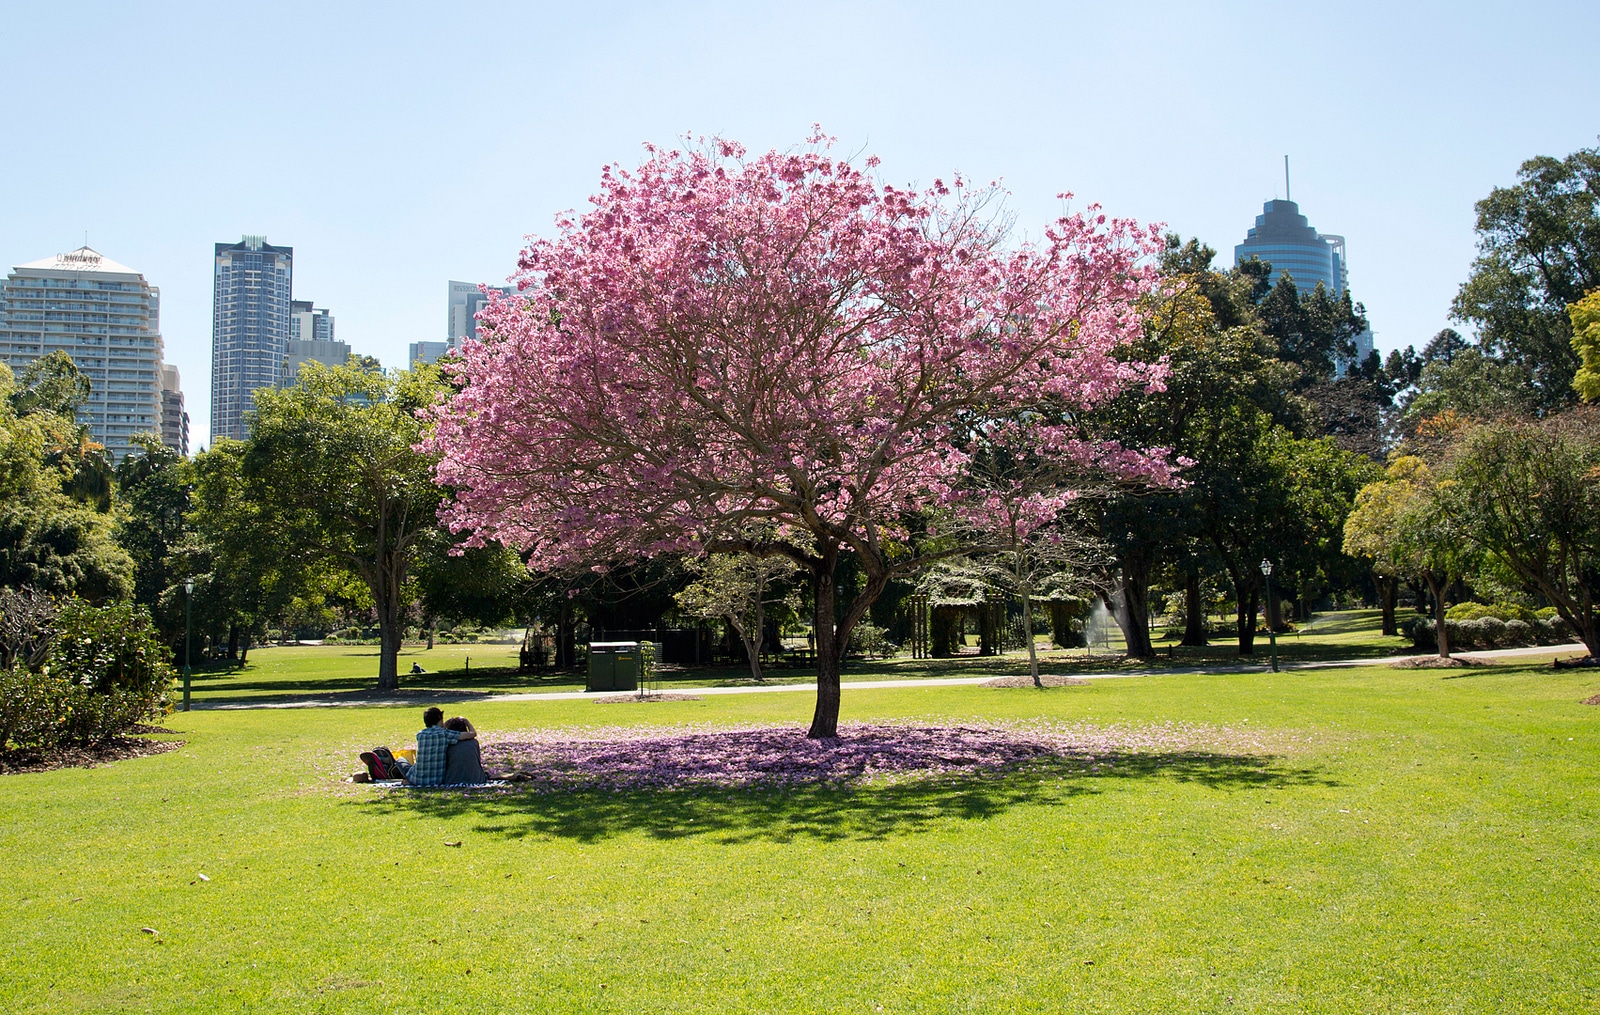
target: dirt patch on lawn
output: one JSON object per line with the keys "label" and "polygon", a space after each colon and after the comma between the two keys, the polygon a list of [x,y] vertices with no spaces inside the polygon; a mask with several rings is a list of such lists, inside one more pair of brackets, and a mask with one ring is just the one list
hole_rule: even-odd
{"label": "dirt patch on lawn", "polygon": [[1435,656],[1420,656],[1393,663],[1391,668],[1402,669],[1442,669],[1480,667],[1493,665],[1490,661],[1472,658],[1456,657],[1445,659]]}
{"label": "dirt patch on lawn", "polygon": [[1588,705],[1600,705],[1600,694],[1595,695],[1583,700],[1581,703]]}
{"label": "dirt patch on lawn", "polygon": [[[151,740],[130,736],[111,738],[97,745],[86,747],[63,748],[49,753],[33,754],[0,754],[0,775],[42,772],[66,768],[95,767],[126,759],[158,755],[183,747],[185,740]],[[172,733],[173,731],[158,727],[141,727],[136,731],[142,733]]]}
{"label": "dirt patch on lawn", "polygon": [[[995,688],[1034,688],[1032,677],[1027,675],[1002,677],[984,682],[981,686]],[[1080,677],[1041,674],[1040,681],[1046,687],[1085,686],[1089,681]]]}
{"label": "dirt patch on lawn", "polygon": [[671,701],[693,701],[702,700],[701,696],[689,694],[670,692],[649,692],[642,696],[637,693],[629,693],[612,695],[591,699],[598,703],[625,703]]}

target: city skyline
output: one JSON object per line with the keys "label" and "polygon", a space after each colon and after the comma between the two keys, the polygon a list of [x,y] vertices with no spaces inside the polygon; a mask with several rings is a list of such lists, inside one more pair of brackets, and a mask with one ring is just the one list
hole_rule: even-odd
{"label": "city skyline", "polygon": [[[19,107],[14,126],[33,140],[0,150],[0,187],[23,198],[0,205],[0,269],[89,243],[140,269],[162,289],[166,352],[188,385],[194,447],[208,444],[212,277],[203,254],[218,238],[258,232],[296,246],[295,287],[336,309],[341,340],[390,364],[402,363],[412,342],[439,341],[438,287],[452,278],[504,283],[528,233],[550,235],[559,212],[583,208],[604,164],[637,165],[645,141],[671,146],[682,133],[725,134],[756,152],[799,144],[815,122],[839,139],[836,152],[879,155],[885,180],[926,184],[959,170],[975,181],[1001,180],[1020,235],[1035,237],[1061,208],[1060,191],[1204,241],[1223,261],[1265,201],[1282,196],[1282,155],[1295,161],[1294,199],[1349,242],[1351,290],[1373,318],[1381,349],[1423,344],[1441,327],[1474,256],[1473,203],[1514,180],[1523,159],[1595,145],[1600,72],[1582,49],[1600,18],[1587,4],[1524,4],[1514,20],[1488,4],[1442,11],[1372,4],[1327,12],[1158,4],[1132,12],[1086,6],[998,5],[976,19],[967,7],[819,4],[804,17],[691,3],[669,10],[627,3],[605,12],[552,5],[479,9],[460,24],[474,57],[450,68],[438,66],[436,24],[420,10],[374,22],[355,11],[290,3],[270,21],[228,8],[202,19],[177,6],[108,11],[85,23],[47,5],[8,9],[3,29],[13,41],[0,80],[26,95],[68,61],[80,87],[114,90],[154,116],[108,118],[92,136],[85,160],[41,159],[37,153],[81,144],[71,123],[37,101]],[[199,52],[281,67],[281,81],[242,117]],[[239,173],[220,169],[263,145],[273,121],[319,138],[318,157]],[[1339,67],[1339,81],[1308,107],[1303,91],[1287,87],[1308,65]],[[1505,83],[1536,78],[1545,84],[1536,104]],[[517,41],[530,34],[547,41],[536,59]],[[906,33],[904,46],[872,42]]]}

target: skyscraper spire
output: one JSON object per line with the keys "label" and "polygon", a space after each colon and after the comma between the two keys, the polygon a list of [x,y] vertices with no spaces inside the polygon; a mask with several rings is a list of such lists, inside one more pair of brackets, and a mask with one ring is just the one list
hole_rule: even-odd
{"label": "skyscraper spire", "polygon": [[1292,194],[1290,190],[1289,158],[1286,153],[1284,157],[1285,173],[1285,201],[1292,201]]}

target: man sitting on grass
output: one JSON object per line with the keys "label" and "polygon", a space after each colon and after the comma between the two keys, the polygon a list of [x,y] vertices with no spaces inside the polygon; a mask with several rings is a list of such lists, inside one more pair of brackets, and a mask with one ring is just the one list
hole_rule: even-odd
{"label": "man sitting on grass", "polygon": [[424,713],[425,728],[416,734],[417,754],[415,762],[406,776],[408,782],[415,786],[439,786],[443,784],[447,765],[449,747],[460,740],[473,740],[478,735],[470,723],[462,720],[467,729],[463,732],[446,728],[443,724],[444,714],[438,707],[429,707]]}

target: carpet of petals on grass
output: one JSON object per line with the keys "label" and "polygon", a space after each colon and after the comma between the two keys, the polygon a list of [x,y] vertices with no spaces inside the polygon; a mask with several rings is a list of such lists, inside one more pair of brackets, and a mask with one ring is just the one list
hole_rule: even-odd
{"label": "carpet of petals on grass", "polygon": [[689,728],[595,728],[504,733],[486,737],[481,749],[485,767],[516,780],[528,789],[545,793],[581,790],[628,791],[696,786],[737,787],[851,786],[928,777],[1001,775],[1034,767],[1067,763],[1085,769],[1108,768],[1129,754],[1227,750],[1255,753],[1267,750],[1258,735],[1225,728],[1172,724],[1130,727],[1034,723],[1005,725],[939,725],[919,723],[842,724],[838,739],[810,740],[802,727]]}

